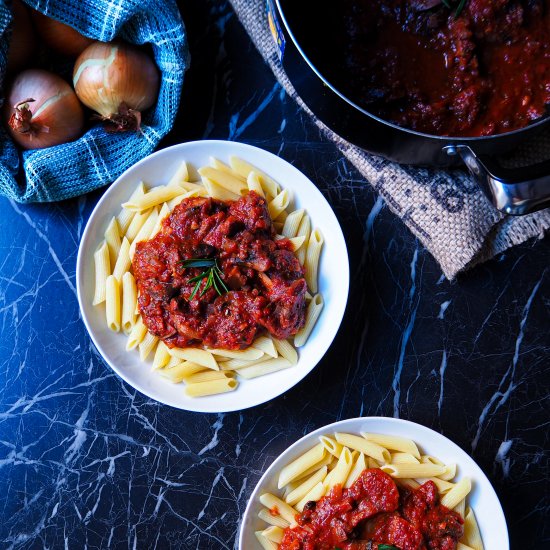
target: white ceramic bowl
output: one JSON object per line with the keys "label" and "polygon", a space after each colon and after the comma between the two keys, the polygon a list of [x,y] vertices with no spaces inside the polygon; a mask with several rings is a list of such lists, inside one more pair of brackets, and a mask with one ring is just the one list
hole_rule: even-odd
{"label": "white ceramic bowl", "polygon": [[[106,192],[96,206],[86,226],[80,245],[77,263],[77,282],[78,298],[84,322],[95,345],[105,360],[117,374],[136,389],[155,400],[182,409],[200,412],[224,412],[244,409],[263,403],[280,395],[301,381],[320,361],[336,335],[346,307],[349,283],[349,265],[345,241],[337,219],[323,195],[309,179],[286,161],[268,152],[252,146],[234,142],[220,141],[196,141],[177,145],[157,152],[137,163],[118,178]],[[264,171],[293,193],[296,207],[305,207],[312,220],[312,224],[323,232],[325,242],[319,269],[319,289],[325,301],[325,306],[307,343],[299,352],[299,363],[288,369],[251,380],[241,380],[237,391],[218,395],[196,398],[186,397],[182,384],[172,384],[150,370],[150,364],[142,363],[136,351],[129,353],[125,351],[126,336],[112,332],[106,327],[104,305],[93,307],[94,279],[93,253],[102,239],[109,220],[120,211],[121,203],[126,201],[141,180],[151,186],[166,184],[182,161],[186,160],[197,168],[208,164],[210,155],[227,162],[230,155],[237,155]]]}
{"label": "white ceramic bowl", "polygon": [[317,443],[319,436],[341,432],[358,434],[362,431],[406,437],[416,442],[423,453],[432,455],[447,463],[456,463],[458,467],[457,481],[464,476],[471,477],[473,487],[467,501],[475,513],[480,528],[485,550],[509,550],[509,544],[507,527],[503,511],[494,489],[481,469],[461,448],[442,435],[424,426],[405,420],[381,417],[365,417],[343,420],[323,427],[305,436],[292,445],[274,461],[259,481],[251,496],[243,517],[239,539],[239,550],[262,550],[253,532],[263,529],[267,526],[257,515],[262,506],[259,500],[260,495],[267,492],[278,495],[277,478],[281,469]]}

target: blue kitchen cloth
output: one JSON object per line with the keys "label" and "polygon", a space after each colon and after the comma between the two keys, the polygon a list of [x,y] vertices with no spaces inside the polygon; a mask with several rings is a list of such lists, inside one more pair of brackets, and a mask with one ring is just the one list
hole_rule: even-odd
{"label": "blue kitchen cloth", "polygon": [[[26,4],[49,16],[73,27],[85,36],[107,42],[116,37],[130,43],[151,45],[155,60],[161,74],[160,89],[157,104],[143,114],[141,132],[107,133],[101,123],[97,123],[76,141],[48,148],[21,152],[14,144],[4,128],[0,128],[0,194],[21,203],[58,201],[86,193],[111,183],[128,168],[153,151],[161,139],[172,128],[178,108],[185,70],[190,65],[186,33],[180,14],[174,0],[42,0],[25,0]],[[11,11],[4,1],[0,4],[0,83],[4,81],[11,30]],[[20,171],[24,172],[26,185],[15,180]]]}

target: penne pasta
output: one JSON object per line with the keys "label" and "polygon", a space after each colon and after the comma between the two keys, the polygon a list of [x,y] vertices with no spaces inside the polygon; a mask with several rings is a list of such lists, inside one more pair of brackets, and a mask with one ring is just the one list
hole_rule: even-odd
{"label": "penne pasta", "polygon": [[301,473],[295,480],[297,483],[302,482],[306,478],[325,466],[330,466],[333,461],[337,461],[336,457],[335,457],[329,453],[325,453],[325,456],[318,462],[314,464],[309,468]]}
{"label": "penne pasta", "polygon": [[226,372],[216,371],[208,369],[208,370],[203,371],[195,373],[189,375],[184,378],[185,382],[189,384],[218,380],[231,379],[235,377],[231,374]]}
{"label": "penne pasta", "polygon": [[211,156],[209,159],[209,163],[211,167],[219,171],[224,172],[246,183],[246,178],[239,174],[229,166],[223,162],[216,158]]}
{"label": "penne pasta", "polygon": [[468,545],[474,550],[484,550],[484,546],[482,540],[478,524],[473,511],[470,507],[467,507],[465,511],[464,522],[464,533],[462,542]]}
{"label": "penne pasta", "polygon": [[343,486],[347,479],[353,465],[353,461],[351,451],[346,447],[343,448],[335,468],[328,474],[323,483],[327,492],[337,485]]}
{"label": "penne pasta", "polygon": [[309,337],[312,331],[323,308],[324,303],[321,294],[316,294],[307,306],[305,323],[304,327],[297,332],[294,338],[294,343],[295,347],[300,347],[304,345]]}
{"label": "penne pasta", "polygon": [[304,265],[305,262],[307,249],[311,232],[311,221],[308,215],[304,214],[300,223],[296,236],[299,237],[304,237],[304,242],[301,247],[297,250],[296,255],[301,264]]}
{"label": "penne pasta", "polygon": [[279,193],[279,184],[265,173],[249,163],[235,156],[230,156],[230,166],[239,174],[246,179],[251,171],[255,172],[261,180],[263,189],[265,190],[267,195],[274,197]]}
{"label": "penne pasta", "polygon": [[289,361],[293,365],[297,364],[298,360],[298,355],[296,350],[288,340],[281,340],[274,338],[272,340],[275,347],[279,355],[283,357]]}
{"label": "penne pasta", "polygon": [[358,479],[361,474],[367,467],[364,453],[359,452],[358,455],[352,468],[344,485],[344,488],[348,488]]}
{"label": "penne pasta", "polygon": [[150,234],[150,238],[152,238],[161,230],[163,220],[170,214],[171,210],[167,203],[163,203],[163,204],[158,214],[156,222]]}
{"label": "penne pasta", "polygon": [[458,542],[456,548],[456,550],[473,550],[473,548],[472,547],[461,542]]}
{"label": "penne pasta", "polygon": [[417,446],[412,440],[400,437],[381,434],[367,433],[361,432],[362,437],[377,444],[393,451],[398,451],[402,453],[407,453],[411,455],[419,461],[421,456]]}
{"label": "penne pasta", "polygon": [[395,453],[391,453],[391,464],[408,463],[416,463],[416,464],[420,463],[418,459],[411,454],[402,452]]}
{"label": "penne pasta", "polygon": [[[120,212],[117,217],[117,220],[121,239],[125,235],[136,212],[122,208]],[[142,195],[146,192],[145,186],[143,182],[141,182],[131,196],[129,200],[133,200]]]}
{"label": "penne pasta", "polygon": [[465,508],[466,502],[465,504],[465,499],[462,500],[452,509],[456,512],[463,518],[464,518],[465,512]]}
{"label": "penne pasta", "polygon": [[219,170],[209,166],[205,166],[198,170],[199,174],[203,177],[234,194],[238,197],[247,189],[247,183],[240,177],[236,177],[231,173]]}
{"label": "penne pasta", "polygon": [[159,341],[157,337],[152,334],[147,332],[143,339],[139,344],[139,352],[141,361],[145,361],[150,354],[153,350]]}
{"label": "penne pasta", "polygon": [[132,242],[130,248],[129,255],[132,260],[134,255],[137,243],[143,241],[148,240],[151,236],[153,230],[157,222],[158,216],[158,208],[155,206],[152,210],[140,229],[134,240]]}
{"label": "penne pasta", "polygon": [[269,374],[291,367],[292,365],[289,361],[282,357],[270,359],[254,365],[239,368],[238,375],[246,379],[250,379]]}
{"label": "penne pasta", "polygon": [[171,348],[169,351],[172,356],[198,364],[210,369],[219,370],[219,367],[211,352],[197,348]]}
{"label": "penne pasta", "polygon": [[133,241],[139,232],[142,226],[148,218],[150,211],[139,212],[136,212],[131,222],[125,235],[129,242]]}
{"label": "penne pasta", "polygon": [[293,480],[298,479],[301,474],[315,464],[321,461],[325,457],[326,451],[322,444],[318,444],[286,466],[280,471],[278,482],[278,488],[280,489]]}
{"label": "penne pasta", "polygon": [[300,512],[302,512],[306,504],[311,501],[317,501],[323,497],[326,493],[326,488],[323,482],[319,482],[316,486],[314,486],[304,498],[296,505],[296,509]]}
{"label": "penne pasta", "polygon": [[295,505],[305,497],[318,483],[323,481],[327,475],[328,469],[326,465],[325,465],[304,481],[302,482],[286,496],[285,501],[291,505]]}
{"label": "penne pasta", "polygon": [[168,187],[177,186],[184,182],[189,182],[189,171],[188,166],[186,161],[182,161],[180,165],[170,180],[169,179]]}
{"label": "penne pasta", "polygon": [[125,334],[129,334],[135,322],[136,317],[135,313],[135,309],[137,301],[137,289],[135,280],[132,274],[127,271],[122,277],[122,329]]}
{"label": "penne pasta", "polygon": [[249,191],[254,191],[260,196],[265,199],[266,198],[264,190],[261,184],[260,179],[257,173],[251,170],[247,178],[247,186]]}
{"label": "penne pasta", "polygon": [[233,201],[238,199],[240,195],[236,194],[215,182],[204,176],[202,176],[202,182],[209,196],[216,199],[226,201]]}
{"label": "penne pasta", "polygon": [[165,202],[167,202],[179,195],[183,194],[184,190],[179,186],[175,185],[169,186],[158,186],[153,188],[145,194],[131,199],[122,205],[126,209],[131,211],[142,212]]}
{"label": "penne pasta", "polygon": [[110,260],[109,249],[106,241],[103,241],[101,245],[94,254],[95,276],[95,287],[93,301],[94,306],[104,302],[106,298],[106,283],[107,279],[110,274]]}
{"label": "penne pasta", "polygon": [[325,436],[320,436],[319,439],[324,448],[331,454],[339,459],[339,457],[343,449],[343,446],[332,438]]}
{"label": "penne pasta", "polygon": [[249,361],[260,359],[264,353],[261,349],[257,349],[253,347],[250,347],[244,350],[235,350],[215,349],[209,348],[207,351],[217,356],[226,357],[232,359],[250,360]]}
{"label": "penne pasta", "polygon": [[397,478],[415,478],[436,476],[444,471],[444,467],[432,464],[412,464],[383,464],[380,468],[391,476]]}
{"label": "penne pasta", "polygon": [[453,508],[470,493],[471,489],[471,481],[468,477],[464,477],[458,482],[454,486],[449,492],[442,496],[441,503],[448,508]]}
{"label": "penne pasta", "polygon": [[[127,238],[125,236],[122,242],[117,260],[113,270],[113,274],[118,281],[121,281],[125,273],[128,272],[131,266],[130,251],[130,244]],[[137,304],[137,298],[136,301]],[[134,305],[135,308],[135,302]]]}
{"label": "penne pasta", "polygon": [[155,370],[164,368],[169,362],[171,358],[167,347],[162,340],[160,341],[157,346],[154,357],[153,362],[152,369]]}
{"label": "penne pasta", "polygon": [[[288,238],[292,238],[297,236],[299,227],[305,212],[303,208],[292,212],[288,215],[284,223],[283,228],[281,232],[283,236]],[[305,239],[305,235],[301,236]]]}
{"label": "penne pasta", "polygon": [[110,221],[108,226],[105,232],[105,240],[108,246],[109,250],[110,261],[110,265],[114,265],[120,249],[121,243],[121,239],[118,224],[116,217],[113,217]]}
{"label": "penne pasta", "polygon": [[238,387],[238,382],[232,378],[225,378],[221,379],[190,384],[188,384],[185,389],[185,393],[189,396],[196,397],[218,394],[233,391]]}
{"label": "penne pasta", "polygon": [[264,550],[277,550],[278,546],[277,544],[271,541],[265,537],[262,531],[257,531],[256,530],[255,535],[258,541]]}
{"label": "penne pasta", "polygon": [[204,371],[205,367],[186,361],[184,361],[174,365],[170,365],[170,361],[162,370],[158,371],[160,375],[173,383],[179,383],[191,375],[199,372]]}
{"label": "penne pasta", "polygon": [[130,351],[136,348],[141,342],[147,333],[147,329],[142,320],[141,315],[135,323],[132,328],[128,337],[126,348],[127,351]]}
{"label": "penne pasta", "polygon": [[278,544],[282,541],[283,535],[283,529],[277,526],[271,526],[262,532],[265,538],[269,540]]}
{"label": "penne pasta", "polygon": [[368,441],[363,438],[352,434],[340,433],[336,432],[335,435],[336,441],[341,444],[350,448],[358,451],[381,462],[389,462],[390,458],[390,454],[388,450],[375,443]]}
{"label": "penne pasta", "polygon": [[278,515],[280,516],[291,525],[295,524],[295,517],[297,513],[295,509],[271,493],[264,493],[259,498],[260,502],[274,515]]}
{"label": "penne pasta", "polygon": [[278,353],[273,341],[272,338],[264,336],[259,336],[252,344],[253,348],[261,351],[271,357],[274,358],[278,357]]}
{"label": "penne pasta", "polygon": [[436,476],[443,480],[450,480],[455,478],[457,472],[457,468],[456,464],[450,464],[448,465],[444,465],[445,469],[444,473],[438,476]]}
{"label": "penne pasta", "polygon": [[108,328],[115,332],[119,332],[121,325],[121,315],[120,290],[118,280],[111,274],[106,281],[106,319]]}
{"label": "penne pasta", "polygon": [[[271,359],[273,359],[269,356],[265,355],[263,357],[257,360],[251,360],[230,359],[226,361],[220,363],[220,369],[224,371],[239,370],[246,367],[258,365]],[[220,359],[217,360],[220,361]]]}
{"label": "penne pasta", "polygon": [[268,203],[268,209],[270,216],[272,220],[276,220],[286,209],[290,205],[291,196],[290,191],[285,189],[278,194],[275,198]]}
{"label": "penne pasta", "polygon": [[403,478],[399,479],[395,479],[401,486],[406,487],[410,489],[416,489],[420,487],[420,483],[417,481],[413,479],[407,478]]}
{"label": "penne pasta", "polygon": [[284,529],[291,524],[283,518],[278,514],[273,514],[266,508],[262,508],[258,514],[258,517],[267,523],[276,526],[280,527]]}
{"label": "penne pasta", "polygon": [[422,484],[428,481],[432,481],[437,487],[439,492],[441,495],[445,494],[454,487],[455,484],[441,479],[436,477],[428,477],[426,478],[417,478],[416,481],[421,484]]}
{"label": "penne pasta", "polygon": [[307,247],[304,265],[305,271],[305,276],[308,287],[313,293],[316,293],[318,289],[318,268],[321,251],[324,241],[324,239],[321,233],[318,229],[314,229],[310,235],[308,242]]}

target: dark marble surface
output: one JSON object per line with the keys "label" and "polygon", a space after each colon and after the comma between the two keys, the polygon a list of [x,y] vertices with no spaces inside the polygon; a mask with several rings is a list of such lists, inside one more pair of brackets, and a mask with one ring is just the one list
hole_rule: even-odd
{"label": "dark marble surface", "polygon": [[212,138],[241,140],[273,151],[297,166],[318,184],[337,213],[347,239],[351,264],[351,297],[342,329],[324,360],[301,384],[271,403],[240,413],[205,415],[177,411],[149,400],[118,379],[98,356],[80,319],[75,289],[76,252],[83,227],[101,193],[54,205],[21,206],[0,198],[0,529],[0,548],[196,548],[235,549],[239,522],[253,487],[269,463],[292,442],[312,430],[335,420],[362,415],[398,416],[430,426],[454,440],[480,464],[496,488],[508,519],[512,548],[541,548],[550,541],[548,484],[550,239],[522,245],[448,283],[431,257],[352,168],[285,95],[259,57],[225,2],[191,0],[180,3],[190,34],[193,58],[177,124],[165,145],[191,139]]}

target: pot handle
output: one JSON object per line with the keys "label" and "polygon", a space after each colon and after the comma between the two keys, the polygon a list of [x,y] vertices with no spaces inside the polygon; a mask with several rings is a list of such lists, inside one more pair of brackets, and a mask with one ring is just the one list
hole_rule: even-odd
{"label": "pot handle", "polygon": [[492,157],[475,153],[473,149],[466,145],[452,145],[444,148],[449,156],[460,155],[466,166],[496,208],[508,214],[515,215],[523,215],[550,206],[550,159],[534,165],[518,168],[506,168],[497,163]]}

